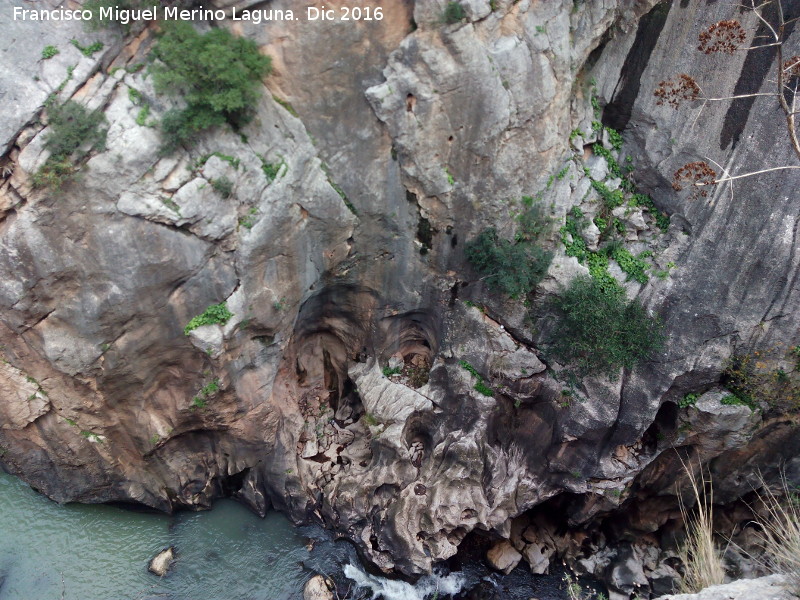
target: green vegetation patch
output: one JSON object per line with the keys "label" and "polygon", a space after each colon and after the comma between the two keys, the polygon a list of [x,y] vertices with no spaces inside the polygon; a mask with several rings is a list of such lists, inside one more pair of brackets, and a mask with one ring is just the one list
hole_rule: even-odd
{"label": "green vegetation patch", "polygon": [[192,163],[191,168],[192,171],[200,171],[211,157],[216,157],[231,165],[234,169],[238,170],[240,165],[240,159],[233,156],[227,155],[217,151],[205,154],[198,158]]}
{"label": "green vegetation patch", "polygon": [[517,298],[531,292],[544,277],[552,259],[552,253],[525,241],[512,242],[500,237],[494,227],[485,230],[466,245],[465,255],[474,268],[482,275],[488,287],[506,294],[512,298]]}
{"label": "green vegetation patch", "polygon": [[797,364],[797,355],[795,346],[788,349],[784,347],[767,348],[749,353],[738,353],[729,359],[720,381],[738,401],[729,398],[724,404],[743,404],[754,410],[758,409],[761,402],[766,403],[769,409],[782,413],[794,413],[800,410],[800,371]]}
{"label": "green vegetation patch", "polygon": [[442,19],[447,24],[452,24],[457,23],[466,18],[466,12],[463,6],[459,2],[453,1],[449,1],[445,8]]}
{"label": "green vegetation patch", "polygon": [[484,379],[477,370],[477,369],[465,360],[460,360],[458,364],[478,380],[473,387],[477,391],[483,395],[490,397],[494,395],[494,390],[485,383]]}
{"label": "green vegetation patch", "polygon": [[191,143],[199,133],[212,127],[227,124],[237,128],[247,123],[252,117],[252,107],[257,101],[262,90],[261,79],[271,72],[271,58],[260,53],[254,41],[234,36],[227,29],[217,28],[203,34],[198,33],[187,21],[171,21],[161,24],[165,32],[153,47],[152,55],[156,60],[151,67],[156,92],[181,97],[186,101],[186,108],[170,110],[165,114],[161,124],[164,137],[164,151],[169,152],[181,144]]}
{"label": "green vegetation patch", "polygon": [[281,168],[285,166],[285,161],[281,160],[280,162],[276,163],[272,163],[267,160],[264,156],[259,156],[262,166],[262,171],[266,177],[270,182],[274,181],[278,176],[280,174]]}
{"label": "green vegetation patch", "polygon": [[205,408],[208,400],[215,395],[220,389],[220,382],[218,378],[215,378],[214,380],[202,387],[198,394],[193,397],[190,407],[193,410],[197,408]]}
{"label": "green vegetation patch", "polygon": [[52,45],[48,45],[43,48],[41,55],[42,59],[45,60],[52,58],[61,52],[56,47]]}
{"label": "green vegetation patch", "polygon": [[47,112],[49,120],[50,132],[46,138],[44,147],[50,152],[50,156],[43,166],[32,177],[34,187],[50,187],[57,189],[71,178],[78,169],[78,163],[92,150],[102,151],[105,147],[107,129],[102,126],[106,124],[105,118],[100,110],[90,111],[78,103],[71,100],[59,105],[52,102],[48,105]]}
{"label": "green vegetation patch", "polygon": [[701,394],[694,393],[690,393],[685,395],[680,401],[679,399],[678,405],[682,408],[687,408],[696,405],[697,401]]}
{"label": "green vegetation patch", "polygon": [[70,43],[81,52],[84,56],[88,57],[92,57],[95,53],[103,49],[104,46],[102,42],[97,41],[87,46],[81,45],[76,39],[72,39]]}
{"label": "green vegetation patch", "polygon": [[617,286],[606,286],[591,276],[579,276],[572,280],[562,295],[552,300],[553,307],[559,316],[553,335],[554,342],[550,350],[560,361],[575,366],[578,375],[604,374],[613,377],[620,367],[632,368],[639,362],[647,358],[663,345],[662,325],[658,320],[650,316],[638,300],[627,301],[624,290]]}
{"label": "green vegetation patch", "polygon": [[233,182],[227,177],[224,176],[219,178],[211,180],[211,184],[214,190],[223,198],[227,199],[232,195],[234,186]]}
{"label": "green vegetation patch", "polygon": [[225,302],[210,306],[201,314],[192,318],[184,328],[184,332],[187,336],[193,330],[202,326],[214,324],[224,325],[234,315],[228,309]]}

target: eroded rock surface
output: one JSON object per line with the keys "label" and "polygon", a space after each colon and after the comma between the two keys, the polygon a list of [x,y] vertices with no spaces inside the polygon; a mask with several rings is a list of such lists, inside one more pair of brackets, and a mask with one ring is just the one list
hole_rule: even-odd
{"label": "eroded rock surface", "polygon": [[[470,1],[463,22],[442,24],[443,2],[390,3],[379,23],[221,23],[257,41],[275,60],[253,120],[241,131],[211,130],[192,148],[161,157],[159,131],[140,116],[142,98],[154,122],[173,105],[155,93],[142,63],[153,40],[150,26],[123,40],[106,33],[103,54],[72,56],[63,40],[81,33],[67,27],[53,40],[64,48],[57,61],[23,53],[3,62],[1,78],[27,93],[1,107],[0,216],[0,462],[57,501],[132,501],[163,510],[208,507],[215,496],[235,496],[262,514],[273,505],[299,522],[316,518],[354,540],[362,555],[383,570],[415,576],[455,554],[467,535],[487,535],[538,574],[565,558],[580,572],[607,578],[616,594],[668,586],[677,574],[662,543],[679,528],[676,494],[686,495],[683,459],[710,463],[723,504],[750,493],[756,468],[773,477],[779,464],[795,477],[800,438],[793,419],[722,403],[721,373],[732,354],[797,345],[798,286],[797,213],[794,176],[742,183],[701,200],[676,195],[668,183],[676,166],[700,155],[757,166],[763,156],[790,160],[778,120],[763,119],[768,105],[684,114],[657,105],[652,93],[667,68],[708,75],[720,89],[731,89],[746,70],[744,53],[727,59],[724,69],[693,50],[701,25],[731,16],[727,3],[636,1]],[[570,387],[546,352],[552,324],[546,298],[588,267],[566,252],[559,227],[576,208],[589,222],[580,239],[592,250],[600,245],[598,181],[612,191],[622,184],[604,153],[623,164],[630,153],[637,186],[673,217],[662,232],[653,208],[625,205],[611,213],[626,249],[650,255],[651,274],[644,282],[633,280],[612,260],[608,271],[666,323],[667,344],[651,361],[613,379],[591,378]],[[554,225],[545,242],[556,256],[531,308],[488,291],[463,258],[464,243],[490,224],[510,240],[516,231],[519,197],[539,195]],[[91,157],[77,181],[59,190],[33,189],[30,175],[47,159],[42,104],[51,91],[104,111],[109,125],[107,148]],[[233,315],[226,323],[182,331],[192,317],[223,301]],[[592,122],[600,119],[624,132],[621,150]],[[214,181],[229,180],[229,196],[215,190]],[[39,25],[14,23],[15,37]]]}

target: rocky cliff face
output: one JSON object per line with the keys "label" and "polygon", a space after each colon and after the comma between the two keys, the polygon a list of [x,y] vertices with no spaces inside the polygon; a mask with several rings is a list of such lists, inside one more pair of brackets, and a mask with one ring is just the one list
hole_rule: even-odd
{"label": "rocky cliff face", "polygon": [[[659,530],[676,522],[675,481],[681,479],[680,456],[711,461],[726,503],[749,492],[755,466],[769,472],[783,462],[794,475],[798,441],[794,420],[721,404],[717,387],[728,356],[798,343],[797,223],[793,175],[744,180],[705,199],[686,199],[669,186],[674,170],[703,155],[731,168],[792,160],[784,133],[766,98],[678,112],[657,104],[652,92],[669,71],[694,73],[716,91],[767,89],[769,60],[757,66],[743,53],[716,59],[693,51],[700,29],[733,13],[729,5],[705,2],[470,0],[463,22],[443,24],[443,1],[392,2],[381,22],[220,23],[258,42],[275,62],[255,119],[240,133],[211,130],[196,147],[161,158],[158,131],[138,118],[137,90],[155,120],[170,107],[142,69],[154,33],[150,27],[126,38],[104,33],[105,49],[87,58],[67,42],[88,37],[77,25],[44,30],[36,23],[9,22],[2,80],[11,100],[1,104],[2,192],[0,200],[0,342],[3,352],[0,439],[2,464],[57,501],[136,502],[164,510],[208,507],[214,497],[232,494],[262,513],[273,505],[299,520],[317,518],[353,539],[365,557],[383,569],[414,576],[456,553],[461,541],[474,530],[507,539],[535,570],[543,570],[556,549],[568,555],[573,541],[554,539],[553,523],[604,534],[586,543],[603,556],[582,569],[610,577],[619,593],[629,591],[636,577],[614,577],[642,547],[602,550],[611,539],[648,531],[657,549]],[[586,267],[565,253],[557,228],[575,206],[591,217],[598,203],[592,179],[614,184],[606,160],[591,153],[594,93],[605,124],[625,132],[619,159],[630,153],[638,187],[673,217],[665,233],[642,208],[619,214],[627,246],[650,251],[665,276],[625,286],[665,321],[668,341],[661,355],[614,380],[586,379],[571,402],[545,349],[549,327],[545,298]],[[488,292],[464,260],[463,243],[490,224],[512,237],[518,198],[539,193],[554,223],[550,244],[557,255],[532,309]],[[60,190],[33,189],[30,176],[46,158],[42,104],[53,91],[105,112],[109,125],[107,148],[91,157],[78,180]],[[234,316],[226,323],[182,332],[191,317],[224,300]],[[21,37],[58,45],[62,53],[44,62],[37,44],[13,45]],[[638,557],[642,586],[658,578],[658,561]],[[234,183],[232,196],[224,199],[211,184],[224,176]],[[693,407],[678,407],[687,392],[704,393]],[[752,13],[737,15],[750,32],[759,27]],[[489,397],[476,388],[476,373],[495,393]],[[278,166],[273,178],[261,167]]]}

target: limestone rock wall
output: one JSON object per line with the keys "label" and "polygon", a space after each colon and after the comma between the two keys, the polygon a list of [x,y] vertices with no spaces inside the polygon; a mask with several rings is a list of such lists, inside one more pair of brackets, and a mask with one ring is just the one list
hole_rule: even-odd
{"label": "limestone rock wall", "polygon": [[[164,510],[205,507],[218,495],[234,495],[261,513],[274,505],[297,520],[318,519],[348,536],[378,567],[415,576],[453,554],[472,531],[510,540],[534,569],[545,568],[553,549],[544,550],[547,526],[522,537],[518,523],[538,523],[534,508],[553,506],[572,528],[610,523],[620,531],[653,533],[676,519],[674,485],[681,478],[676,451],[712,463],[731,502],[744,493],[744,465],[791,462],[799,438],[791,418],[764,421],[748,408],[724,406],[717,386],[725,360],[735,351],[798,343],[797,218],[793,175],[745,180],[699,201],[675,194],[668,182],[677,166],[706,155],[731,168],[792,159],[766,99],[722,109],[690,107],[681,112],[656,105],[652,92],[668,71],[696,73],[722,94],[739,85],[770,85],[744,54],[717,59],[693,51],[701,27],[732,15],[730,5],[703,2],[470,0],[462,23],[443,24],[444,1],[392,2],[379,23],[220,23],[258,42],[274,61],[253,121],[240,133],[212,130],[194,147],[161,157],[157,129],[137,122],[136,89],[158,119],[172,104],[155,94],[143,63],[153,39],[153,27],[141,27],[125,39],[103,32],[104,51],[86,58],[65,41],[90,36],[73,24],[58,30],[59,56],[48,61],[6,48],[0,80],[18,99],[1,105],[0,219],[1,464],[58,501],[135,501]],[[613,380],[582,381],[579,401],[568,400],[548,358],[546,297],[586,267],[566,255],[555,224],[548,242],[556,257],[532,309],[488,292],[463,259],[464,243],[488,225],[512,238],[519,197],[540,193],[556,225],[575,207],[593,215],[592,180],[609,180],[608,164],[590,151],[596,118],[624,132],[620,161],[630,153],[638,187],[673,217],[665,233],[642,208],[619,215],[630,248],[651,250],[655,267],[673,272],[642,285],[619,280],[666,323],[667,345],[653,360]],[[109,125],[107,149],[92,156],[77,181],[59,190],[32,189],[30,176],[45,159],[42,104],[53,91],[104,111]],[[234,315],[227,324],[182,331],[191,318],[223,300]],[[34,36],[37,24],[3,24],[14,37]],[[229,198],[214,191],[213,181],[225,177],[234,184]],[[706,392],[693,408],[677,406],[687,392]],[[302,11],[307,4],[279,0],[269,5]],[[611,555],[583,569],[614,569]],[[261,167],[281,164],[273,180]]]}

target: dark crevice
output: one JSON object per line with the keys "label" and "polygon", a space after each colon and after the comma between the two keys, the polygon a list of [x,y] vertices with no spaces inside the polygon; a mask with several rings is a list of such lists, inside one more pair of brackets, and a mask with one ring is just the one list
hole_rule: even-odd
{"label": "dark crevice", "polygon": [[[777,47],[770,47],[759,50],[748,52],[732,95],[754,94],[760,90],[769,72],[777,54]],[[721,149],[735,148],[740,139],[748,120],[749,114],[757,98],[753,97],[733,100],[727,110],[720,135],[720,145]],[[800,7],[795,5],[786,9],[784,17],[788,22],[784,32],[784,41],[790,37],[795,25],[795,21],[790,21],[800,15]],[[761,21],[753,39],[757,40],[772,40],[769,28]],[[771,3],[764,10],[764,18],[771,23],[777,23],[777,7]]]}
{"label": "dark crevice", "polygon": [[641,79],[667,20],[672,4],[670,0],[663,0],[642,18],[637,29],[635,40],[626,57],[620,75],[620,79],[618,83],[611,102],[605,106],[602,119],[603,124],[619,131],[623,131],[629,122],[634,104],[640,93]]}

